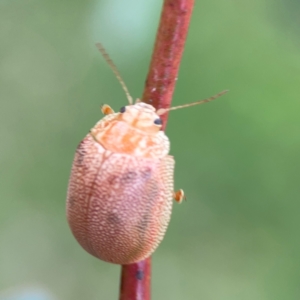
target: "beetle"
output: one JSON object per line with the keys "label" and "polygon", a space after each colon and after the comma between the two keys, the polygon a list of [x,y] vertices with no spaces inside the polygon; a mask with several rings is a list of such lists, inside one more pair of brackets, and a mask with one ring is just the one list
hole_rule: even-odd
{"label": "beetle", "polygon": [[132,98],[116,67],[100,44],[96,45],[116,75],[127,96],[129,105],[123,107],[116,114],[109,105],[102,105],[102,111],[106,116],[97,123],[80,143],[76,151],[72,167],[67,196],[67,219],[72,232],[79,243],[87,252],[104,261],[117,264],[129,264],[145,259],[153,253],[163,238],[170,220],[173,198],[179,203],[185,198],[182,190],[173,193],[173,177],[175,161],[173,157],[169,155],[170,145],[169,139],[161,129],[162,123],[160,116],[167,111],[210,101],[222,95],[224,91],[210,98],[189,104],[171,108],[157,110],[151,105],[138,101],[133,104]]}

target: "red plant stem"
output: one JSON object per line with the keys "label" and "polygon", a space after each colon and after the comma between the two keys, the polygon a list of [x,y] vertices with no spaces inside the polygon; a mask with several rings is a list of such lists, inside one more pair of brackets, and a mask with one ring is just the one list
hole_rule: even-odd
{"label": "red plant stem", "polygon": [[[153,105],[157,109],[170,107],[175,86],[188,29],[194,4],[194,0],[164,0],[160,22],[156,38],[156,40],[142,99],[143,102]],[[121,275],[120,300],[151,300],[151,257],[140,262],[128,265],[123,265]],[[167,122],[168,114],[161,115],[163,122],[163,131]]]}
{"label": "red plant stem", "polygon": [[151,281],[151,257],[137,263],[122,266],[121,279],[120,296],[120,300],[151,300],[151,287],[150,289]]}
{"label": "red plant stem", "polygon": [[[145,85],[142,101],[151,104],[157,109],[170,107],[178,73],[181,59],[184,48],[192,11],[194,4],[194,0],[165,0],[164,3],[154,49],[147,78]],[[167,119],[167,113],[162,116],[164,128],[165,129]]]}

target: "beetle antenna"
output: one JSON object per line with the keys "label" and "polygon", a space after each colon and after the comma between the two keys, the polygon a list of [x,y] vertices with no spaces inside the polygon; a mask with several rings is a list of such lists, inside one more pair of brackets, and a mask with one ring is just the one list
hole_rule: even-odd
{"label": "beetle antenna", "polygon": [[200,104],[205,104],[203,103],[209,102],[223,95],[229,91],[230,90],[225,90],[209,98],[202,100],[187,104],[174,107],[168,108],[162,108],[157,110],[156,113],[157,115],[161,115],[168,111],[192,106]]}
{"label": "beetle antenna", "polygon": [[96,46],[108,64],[117,78],[123,89],[125,93],[129,103],[131,106],[133,103],[133,99],[130,94],[128,89],[120,74],[120,73],[110,57],[109,56],[105,49],[102,45],[101,43],[96,43]]}

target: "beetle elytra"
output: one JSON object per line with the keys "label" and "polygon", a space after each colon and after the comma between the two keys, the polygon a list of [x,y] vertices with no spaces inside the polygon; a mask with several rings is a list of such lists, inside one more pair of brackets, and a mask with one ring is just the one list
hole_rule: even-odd
{"label": "beetle elytra", "polygon": [[152,105],[137,101],[134,105],[130,95],[117,69],[110,59],[101,45],[97,44],[99,49],[119,80],[127,96],[129,104],[116,113],[107,105],[102,106],[102,111],[106,116],[97,123],[80,143],[76,151],[69,182],[67,201],[67,218],[71,229],[76,239],[85,250],[96,257],[105,261],[118,264],[130,264],[144,259],[151,255],[164,237],[171,215],[173,198],[180,203],[184,197],[183,191],[173,192],[174,158],[169,155],[170,143],[164,132],[160,130],[162,126],[160,116],[167,111],[210,101],[222,95],[225,91],[207,99],[173,108],[156,110]]}

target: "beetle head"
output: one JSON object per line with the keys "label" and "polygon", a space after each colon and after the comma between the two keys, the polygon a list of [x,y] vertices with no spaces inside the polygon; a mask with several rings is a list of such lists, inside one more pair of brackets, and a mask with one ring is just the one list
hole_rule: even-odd
{"label": "beetle head", "polygon": [[122,121],[135,128],[143,131],[149,133],[154,133],[158,132],[161,128],[162,122],[160,118],[157,114],[153,106],[142,102],[139,102],[135,104],[122,107],[118,116],[118,121]]}

